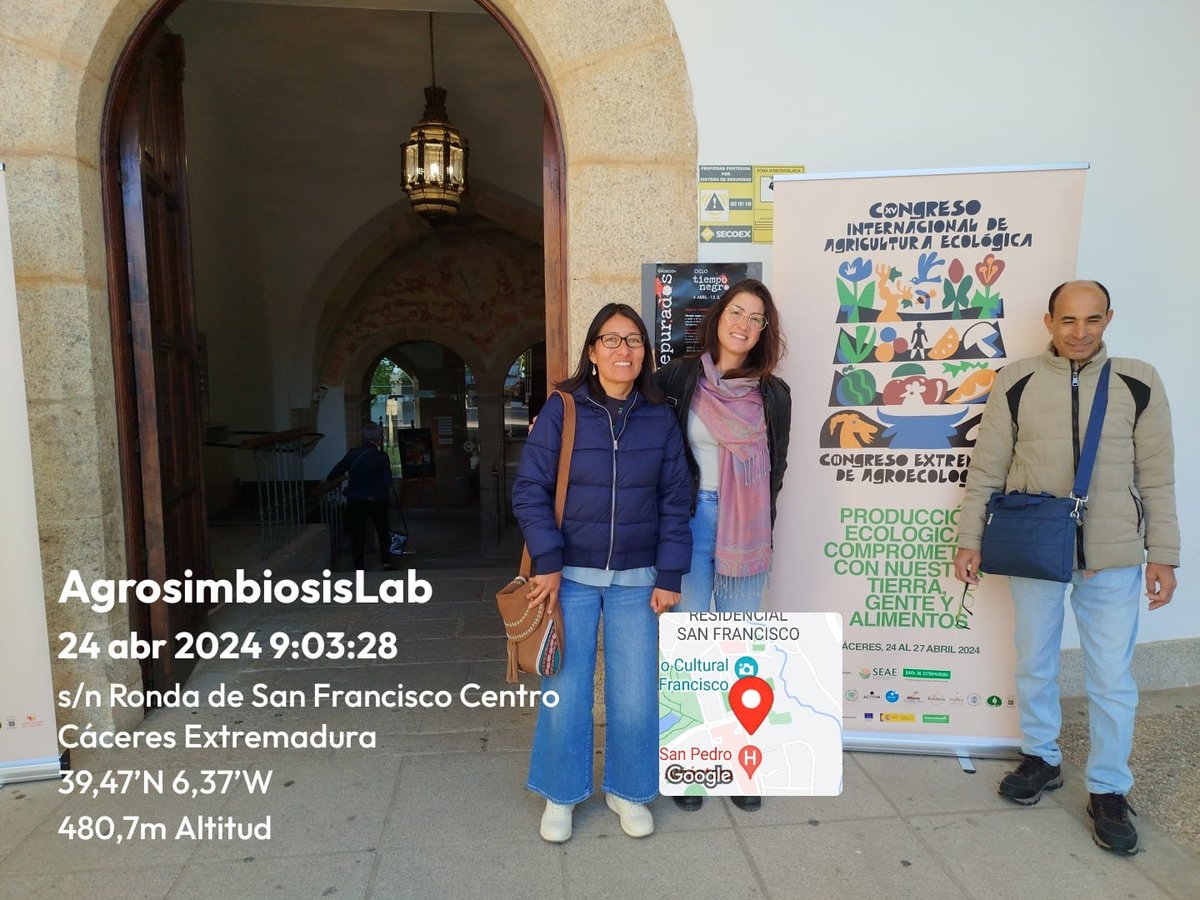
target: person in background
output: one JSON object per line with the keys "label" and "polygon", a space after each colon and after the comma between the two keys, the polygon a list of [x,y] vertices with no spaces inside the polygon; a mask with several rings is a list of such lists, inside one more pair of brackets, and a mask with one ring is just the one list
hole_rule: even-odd
{"label": "person in background", "polygon": [[[700,350],[697,355],[674,360],[655,375],[686,437],[686,457],[691,476],[691,526],[693,545],[690,573],[683,579],[679,612],[743,612],[758,612],[770,569],[776,502],[786,469],[791,417],[789,385],[772,373],[786,348],[772,294],[760,280],[746,279],[732,285],[706,315],[700,327]],[[702,808],[701,795],[674,796],[675,804],[690,812]],[[761,808],[760,797],[731,797],[733,804],[748,812]]]}
{"label": "person in background", "polygon": [[656,614],[674,607],[692,553],[688,524],[689,483],[680,429],[654,385],[646,328],[639,315],[626,304],[609,303],[592,320],[575,373],[558,388],[573,395],[576,412],[575,436],[562,527],[555,522],[554,498],[565,407],[558,393],[548,398],[524,448],[513,490],[513,507],[538,573],[532,578],[531,603],[561,604],[564,635],[563,664],[558,674],[543,678],[542,690],[558,693],[558,704],[539,706],[527,787],[547,800],[539,832],[547,842],[564,842],[572,835],[573,809],[593,792],[594,681],[598,627],[603,620],[606,718],[603,790],[625,833],[636,838],[651,834],[655,825],[647,804],[658,792],[658,634]]}
{"label": "person in background", "polygon": [[343,492],[346,499],[346,527],[350,534],[355,570],[363,570],[367,522],[373,523],[378,538],[382,569],[392,570],[389,547],[388,505],[392,496],[392,476],[390,459],[381,448],[385,430],[377,424],[368,424],[361,429],[362,445],[350,450],[329,472],[325,481],[331,481],[347,475],[347,483]]}
{"label": "person in background", "polygon": [[[1096,845],[1121,854],[1136,854],[1139,841],[1126,798],[1134,780],[1129,765],[1138,694],[1131,670],[1143,586],[1152,611],[1171,602],[1181,545],[1175,503],[1171,417],[1164,387],[1154,367],[1137,359],[1109,358],[1102,336],[1113,315],[1108,290],[1097,281],[1071,281],[1052,291],[1044,319],[1051,343],[1042,355],[1011,362],[1000,371],[983,413],[961,510],[955,576],[968,585],[978,584],[986,505],[992,492],[1017,490],[1069,496],[1101,368],[1111,362],[1107,407],[1082,524],[1077,531],[1076,566],[1071,583],[1071,604],[1079,631],[1089,703],[1090,751],[1087,767],[1088,807]],[[1015,613],[1017,703],[1022,734],[1021,763],[1000,782],[999,795],[1022,806],[1038,803],[1044,791],[1062,787],[1058,675],[1067,584],[1014,576],[1008,580]]]}

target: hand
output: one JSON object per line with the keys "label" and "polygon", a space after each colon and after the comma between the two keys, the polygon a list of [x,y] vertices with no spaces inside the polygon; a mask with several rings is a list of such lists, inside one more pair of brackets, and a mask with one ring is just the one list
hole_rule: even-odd
{"label": "hand", "polygon": [[976,585],[980,583],[979,570],[981,555],[980,551],[961,548],[957,551],[954,563],[954,574],[957,579],[967,584]]}
{"label": "hand", "polygon": [[1152,611],[1170,603],[1177,583],[1173,566],[1157,563],[1148,563],[1145,568],[1146,595],[1149,599],[1148,609]]}
{"label": "hand", "polygon": [[532,587],[529,593],[529,598],[528,608],[532,609],[544,601],[546,602],[546,609],[549,614],[556,609],[558,604],[558,598],[562,577],[562,571],[553,573],[531,576],[530,581]]}
{"label": "hand", "polygon": [[650,600],[650,605],[655,614],[660,614],[669,610],[680,602],[681,596],[680,592],[673,592],[660,588],[655,588],[652,593]]}

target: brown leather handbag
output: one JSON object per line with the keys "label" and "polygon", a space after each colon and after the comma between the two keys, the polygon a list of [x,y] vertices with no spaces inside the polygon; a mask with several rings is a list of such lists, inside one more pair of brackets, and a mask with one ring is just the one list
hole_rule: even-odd
{"label": "brown leather handbag", "polygon": [[[561,607],[557,607],[548,615],[545,600],[530,609],[529,604],[531,558],[526,544],[523,549],[519,575],[495,595],[507,638],[508,664],[506,678],[508,683],[517,683],[520,672],[546,676],[556,674],[561,668],[564,652],[564,636]],[[555,391],[562,397],[564,412],[560,455],[557,473],[555,504],[556,523],[561,529],[575,434],[575,409],[573,397],[565,391]]]}

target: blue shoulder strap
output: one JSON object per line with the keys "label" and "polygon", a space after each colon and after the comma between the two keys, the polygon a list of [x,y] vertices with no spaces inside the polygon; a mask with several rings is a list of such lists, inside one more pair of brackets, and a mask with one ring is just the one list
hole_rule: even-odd
{"label": "blue shoulder strap", "polygon": [[1078,501],[1076,509],[1078,515],[1080,503],[1087,501],[1087,492],[1096,456],[1101,430],[1105,416],[1108,402],[1108,387],[1111,362],[1105,362],[1098,380],[1084,443],[1082,447],[1071,496]]}

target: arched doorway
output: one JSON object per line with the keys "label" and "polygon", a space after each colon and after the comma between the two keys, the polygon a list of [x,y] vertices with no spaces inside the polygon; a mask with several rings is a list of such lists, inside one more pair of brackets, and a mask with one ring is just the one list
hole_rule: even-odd
{"label": "arched doorway", "polygon": [[[200,415],[206,407],[205,385],[221,372],[241,397],[238,371],[209,367],[193,298],[192,249],[183,105],[181,40],[165,28],[168,15],[186,13],[186,0],[161,0],[142,23],[118,63],[111,87],[103,135],[102,170],[110,236],[108,248],[117,396],[129,399],[118,407],[118,444],[126,493],[127,556],[131,573],[159,580],[208,571],[203,451],[204,433],[215,428]],[[561,132],[552,99],[528,49],[518,41],[517,50],[541,92],[541,193],[545,235],[559,234],[565,215]],[[565,267],[560,240],[545,240],[539,294],[546,299],[540,313],[547,343],[561,349],[554,366],[565,366]],[[275,391],[258,415],[270,424],[250,423],[252,427],[279,436],[311,426],[316,399]],[[135,626],[159,639],[198,626],[196,611],[150,609]],[[167,684],[187,675],[168,658],[149,664],[143,673],[146,681]],[[252,323],[254,312],[247,303],[247,326],[270,339],[289,323],[277,319]],[[326,15],[312,10],[262,10],[253,6],[237,9],[237,14],[256,16]],[[441,494],[458,493],[457,455],[442,468],[453,480]],[[271,273],[245,267],[250,278],[271,279]],[[250,237],[266,244],[274,237],[261,231]],[[205,14],[224,15],[229,9],[208,7]],[[361,422],[347,420],[346,431],[354,431]],[[438,437],[453,440],[450,428]]]}
{"label": "arched doorway", "polygon": [[[117,164],[115,113],[128,95],[128,74],[149,33],[180,3],[139,0],[73,0],[52,17],[20,15],[22,45],[63,58],[56,77],[41,82],[35,105],[42,122],[54,125],[51,137],[42,129],[16,131],[0,141],[12,149],[10,206],[19,295],[30,311],[22,321],[25,372],[70,374],[65,394],[53,377],[29,382],[33,458],[60,459],[64,422],[73,430],[67,465],[34,469],[44,586],[53,597],[70,571],[77,568],[86,579],[136,577],[146,570],[133,550],[143,525],[134,510],[140,469],[127,435],[120,437],[116,410],[127,410],[131,379],[121,372],[119,344],[129,338],[121,319],[113,313],[113,295],[122,296],[126,260],[112,248],[121,239],[120,194],[110,176]],[[561,168],[549,179],[558,189],[557,210],[570,198],[570,212],[546,238],[569,263],[546,279],[570,295],[567,316],[574,353],[593,309],[616,296],[635,303],[642,261],[690,259],[696,251],[696,126],[691,87],[681,44],[664,1],[602,0],[583,5],[548,4],[541,0],[496,0],[490,4],[518,34],[558,111]],[[144,678],[135,661],[54,660],[55,684],[136,684]],[[99,627],[120,635],[130,630],[128,609],[118,606],[103,614],[87,608],[53,604],[54,627],[81,632]],[[107,706],[87,713],[63,711],[64,721],[128,726],[138,719],[135,712]],[[0,69],[27,65],[19,53],[0,62]],[[81,340],[89,363],[80,365]]]}

